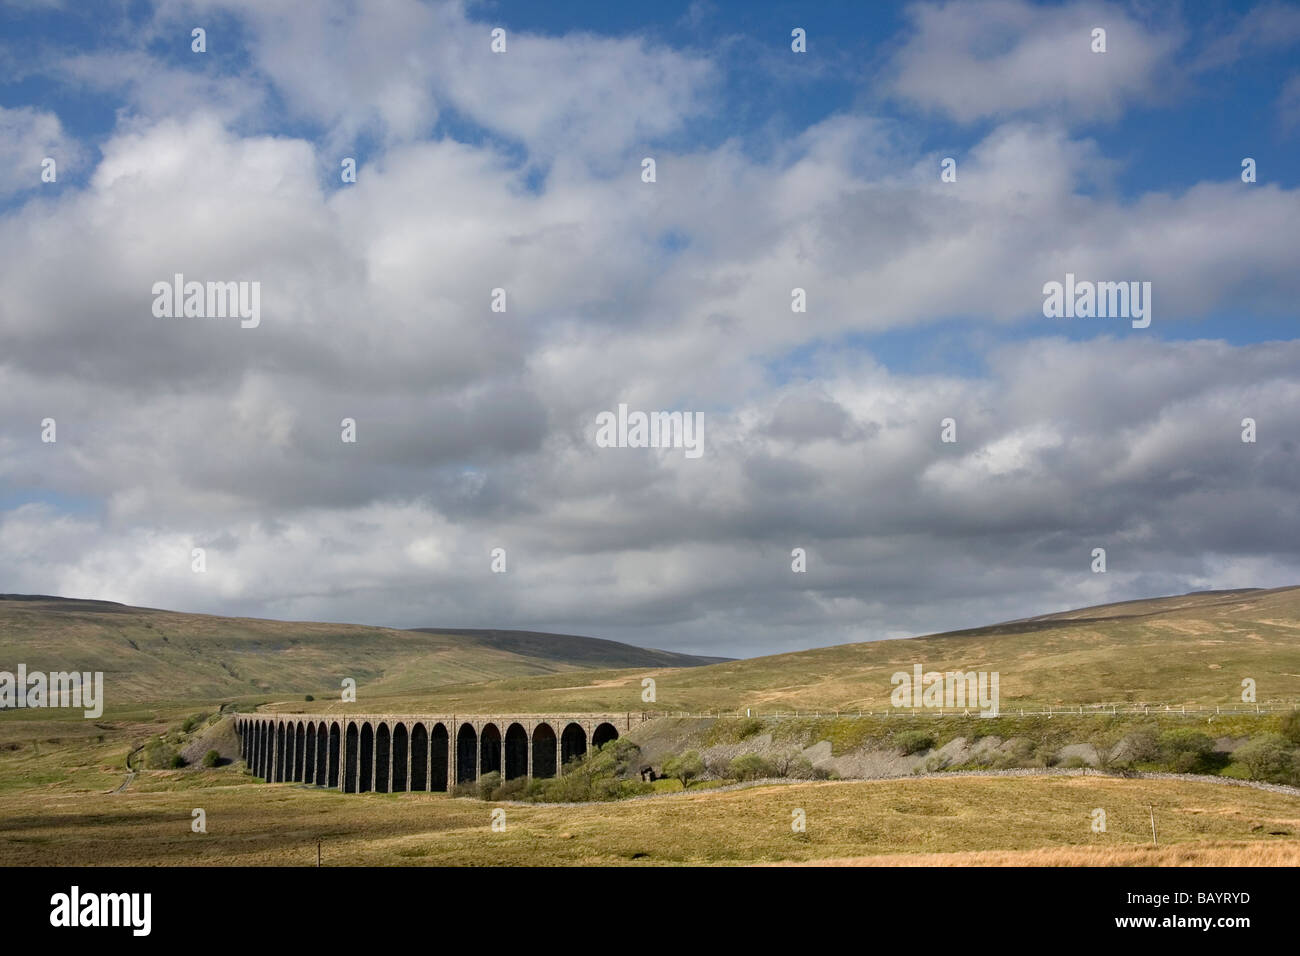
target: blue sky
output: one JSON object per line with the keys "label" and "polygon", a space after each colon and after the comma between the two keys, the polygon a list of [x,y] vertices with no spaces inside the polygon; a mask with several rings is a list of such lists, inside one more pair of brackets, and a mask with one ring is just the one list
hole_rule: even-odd
{"label": "blue sky", "polygon": [[[873,74],[910,30],[905,4],[848,2],[796,3],[701,2],[694,0],[645,6],[578,2],[557,3],[501,2],[470,6],[471,14],[484,23],[554,37],[585,31],[611,37],[640,36],[665,45],[718,57],[725,68],[720,109],[671,139],[683,144],[709,147],[732,136],[761,152],[770,124],[783,131],[799,130],[864,101],[880,114],[907,124],[919,148],[957,155],[988,130],[990,123],[956,124],[932,113],[919,125],[913,112],[874,93]],[[1277,118],[1278,99],[1287,80],[1296,74],[1294,44],[1252,45],[1248,56],[1172,78],[1166,102],[1132,109],[1119,118],[1080,124],[1076,129],[1100,142],[1106,154],[1123,164],[1115,183],[1126,198],[1152,190],[1176,192],[1205,179],[1234,179],[1244,146],[1259,161],[1261,181],[1294,187],[1300,163],[1300,129],[1284,126]],[[201,19],[213,38],[208,58],[197,59],[175,34],[138,44],[137,34],[148,31],[158,11],[148,2],[16,6],[0,8],[7,60],[22,64],[21,73],[0,85],[0,106],[17,107],[38,104],[57,113],[70,133],[95,145],[114,130],[116,110],[126,105],[111,93],[90,94],[82,84],[63,82],[40,67],[60,56],[143,47],[152,58],[177,68],[230,75],[251,68],[240,18],[221,11],[205,11]],[[1179,57],[1189,64],[1225,35],[1244,26],[1265,4],[1224,1],[1163,5],[1148,12],[1154,24],[1180,24],[1187,36]],[[811,55],[776,72],[748,54],[759,48],[783,53],[793,23],[808,30]],[[283,114],[266,117],[266,128],[311,135]],[[470,122],[446,123],[446,134],[471,139],[484,133]]]}
{"label": "blue sky", "polygon": [[[956,122],[935,109],[922,112],[879,91],[876,83],[893,49],[915,31],[905,3],[732,3],[695,0],[641,8],[627,4],[503,2],[470,5],[470,15],[484,24],[551,37],[587,32],[614,38],[632,36],[717,59],[720,79],[713,108],[667,136],[645,142],[685,151],[708,149],[733,139],[755,158],[770,157],[773,136],[792,136],[828,118],[863,108],[890,122],[915,151],[963,157],[998,121]],[[1300,123],[1278,116],[1287,81],[1295,81],[1295,35],[1267,43],[1257,36],[1240,57],[1172,75],[1151,104],[1136,104],[1121,115],[1072,123],[1072,134],[1093,139],[1113,166],[1106,187],[1122,203],[1151,193],[1178,195],[1201,181],[1238,182],[1243,154],[1257,159],[1259,183],[1294,188],[1300,161]],[[257,72],[246,48],[248,33],[239,15],[217,8],[194,14],[212,36],[209,56],[196,58],[180,31],[153,36],[160,16],[185,18],[145,2],[85,5],[21,4],[0,9],[7,58],[25,66],[0,87],[0,105],[13,108],[36,106],[56,114],[70,135],[94,154],[132,106],[125,98],[71,81],[49,66],[63,57],[141,49],[160,64],[199,74],[229,76]],[[817,347],[866,348],[887,365],[901,370],[979,372],[978,351],[961,349],[966,316],[939,317],[928,328],[875,335],[848,335],[817,343]],[[1219,1],[1144,11],[1150,23],[1183,33],[1177,59],[1192,64],[1232,34],[1247,31],[1263,10],[1296,14],[1295,6]],[[1229,308],[1179,324],[1160,323],[1150,334],[1172,338],[1220,338],[1233,343],[1253,343],[1293,337],[1292,313]],[[529,188],[543,189],[547,169],[518,140],[497,134],[455,109],[447,109],[427,131],[429,136],[491,146],[520,165]],[[274,102],[271,109],[249,121],[248,130],[320,140],[322,130]],[[792,24],[809,31],[811,56],[785,56]],[[793,369],[810,344],[770,360],[771,370]],[[361,135],[350,150],[363,164],[374,155],[374,138]],[[978,331],[984,342],[1027,334],[1019,327]],[[665,233],[665,249],[689,245],[689,231]],[[1102,333],[1093,326],[1052,330],[1075,339]],[[82,182],[93,165],[80,163],[65,172],[70,183]],[[779,57],[780,67],[753,54]],[[329,176],[328,188],[343,188]]]}
{"label": "blue sky", "polygon": [[[0,570],[8,591],[29,590],[224,613],[583,632],[705,653],[738,654],[915,633],[1182,589],[1293,583],[1300,574],[1297,492],[1300,268],[1300,5],[1280,3],[721,3],[320,3],[201,0],[86,4],[25,0],[0,7],[0,284]],[[698,462],[642,449],[595,449],[594,416],[619,405],[703,411],[708,451]],[[264,320],[257,329],[155,317],[148,290],[176,274],[261,283]],[[1069,271],[1083,279],[1152,282],[1154,320],[1045,318],[1041,288]],[[1079,559],[1101,540],[1117,550],[1113,573],[1099,578]],[[479,559],[498,544],[517,556],[504,580]],[[798,544],[815,557],[807,576],[791,575],[788,554]],[[192,547],[213,551],[207,577],[189,573]],[[957,445],[936,445],[939,420],[959,421]],[[1259,419],[1260,442],[1244,448],[1239,421]],[[484,310],[490,290],[510,293],[506,315]],[[355,447],[337,440],[343,416],[359,422]],[[38,440],[45,416],[59,420],[57,444]],[[507,29],[508,53],[489,51],[492,28]],[[939,161],[957,159],[957,183],[940,182]],[[57,183],[39,180],[45,156],[59,160]],[[190,51],[192,27],[207,29],[207,53]],[[339,179],[341,158],[357,159],[358,182]],[[1088,50],[1095,26],[1107,29],[1107,52]],[[793,28],[807,30],[807,54],[790,50]],[[794,288],[807,291],[808,313],[790,312]],[[1257,160],[1258,182],[1240,181],[1245,156]],[[640,180],[643,157],[657,160],[657,181]]]}

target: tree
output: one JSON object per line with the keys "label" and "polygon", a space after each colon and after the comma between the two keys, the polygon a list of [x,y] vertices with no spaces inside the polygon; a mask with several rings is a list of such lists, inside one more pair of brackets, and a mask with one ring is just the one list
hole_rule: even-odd
{"label": "tree", "polygon": [[1300,745],[1300,708],[1290,712],[1283,717],[1281,724],[1281,734],[1294,745]]}
{"label": "tree", "polygon": [[687,789],[692,781],[702,775],[705,769],[703,761],[697,751],[692,750],[681,755],[673,757],[666,761],[663,767],[664,775],[679,780],[683,785],[683,789]]}
{"label": "tree", "polygon": [[773,755],[770,759],[771,768],[774,775],[778,777],[793,776],[792,771],[799,753],[797,750],[784,750]]}
{"label": "tree", "polygon": [[775,776],[774,771],[770,763],[757,754],[751,754],[738,755],[730,764],[730,776],[743,780],[755,780]]}
{"label": "tree", "polygon": [[1286,782],[1295,775],[1295,761],[1288,747],[1289,741],[1283,736],[1276,734],[1268,734],[1251,740],[1235,750],[1232,758],[1245,767],[1251,779],[1258,780],[1271,780],[1275,782]]}
{"label": "tree", "polygon": [[1175,771],[1185,773],[1205,772],[1209,769],[1214,750],[1214,742],[1205,734],[1186,728],[1181,728],[1164,732],[1159,739],[1159,746],[1165,761],[1171,765]]}

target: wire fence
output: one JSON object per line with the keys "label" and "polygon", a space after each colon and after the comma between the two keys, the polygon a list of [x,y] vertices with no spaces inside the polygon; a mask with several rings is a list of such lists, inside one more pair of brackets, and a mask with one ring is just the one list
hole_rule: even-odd
{"label": "wire fence", "polygon": [[[1045,709],[1001,708],[989,715],[998,717],[1113,716],[1138,715],[1197,716],[1260,715],[1289,712],[1300,708],[1300,700],[1293,702],[1273,702],[1236,707],[1188,707],[1184,705],[1144,705],[1140,706],[1096,705],[1049,706]],[[748,718],[791,719],[861,718],[878,717],[890,719],[917,717],[978,717],[984,714],[979,708],[908,708],[874,710],[842,710],[766,711],[749,708],[731,711],[642,711],[642,721],[663,718],[686,719],[743,719]]]}

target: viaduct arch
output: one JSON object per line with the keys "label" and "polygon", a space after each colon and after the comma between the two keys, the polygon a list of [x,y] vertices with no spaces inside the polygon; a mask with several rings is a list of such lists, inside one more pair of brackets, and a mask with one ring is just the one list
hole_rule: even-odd
{"label": "viaduct arch", "polygon": [[422,791],[447,792],[450,783],[472,782],[495,771],[505,779],[555,777],[567,763],[615,739],[648,717],[642,714],[514,715],[271,715],[249,714],[235,716],[241,755],[255,776],[269,782],[299,782],[351,793]]}

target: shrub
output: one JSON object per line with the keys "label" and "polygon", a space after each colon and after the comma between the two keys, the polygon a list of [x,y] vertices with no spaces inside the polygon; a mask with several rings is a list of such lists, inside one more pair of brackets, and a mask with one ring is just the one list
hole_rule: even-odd
{"label": "shrub", "polygon": [[202,759],[202,766],[209,768],[216,767],[220,762],[221,758],[219,752],[215,749],[211,749],[207,751]]}
{"label": "shrub", "polygon": [[906,730],[894,734],[893,739],[894,746],[904,755],[909,755],[933,748],[935,743],[935,738],[927,732],[916,730]]}
{"label": "shrub", "polygon": [[1175,772],[1192,774],[1205,772],[1209,769],[1201,757],[1194,753],[1185,751],[1177,754],[1170,762],[1171,769]]}
{"label": "shrub", "polygon": [[684,789],[688,788],[690,783],[704,773],[704,764],[698,752],[693,750],[678,756],[673,757],[664,762],[663,769],[664,775],[681,781]]}
{"label": "shrub", "polygon": [[476,795],[482,800],[486,801],[492,799],[492,795],[502,784],[502,774],[496,770],[478,777],[476,791]]}
{"label": "shrub", "polygon": [[310,694],[306,694],[304,698],[305,702],[310,702],[314,701],[314,696]]}
{"label": "shrub", "polygon": [[1294,745],[1300,746],[1300,708],[1290,712],[1283,717],[1281,723],[1281,735]]}
{"label": "shrub", "polygon": [[1161,757],[1160,741],[1154,729],[1145,726],[1128,734],[1121,739],[1108,759],[1107,764],[1118,769],[1131,769],[1137,764],[1158,762]]}
{"label": "shrub", "polygon": [[757,718],[746,718],[739,721],[736,728],[737,738],[743,740],[760,733],[764,729],[764,725],[763,721]]}
{"label": "shrub", "polygon": [[1180,753],[1192,753],[1204,755],[1213,752],[1214,744],[1213,740],[1205,734],[1191,729],[1181,728],[1164,732],[1159,738],[1159,747],[1163,755],[1168,759]]}
{"label": "shrub", "polygon": [[527,777],[517,777],[501,784],[491,795],[491,801],[515,800],[522,799],[526,794],[528,782]]}
{"label": "shrub", "polygon": [[794,779],[821,780],[833,779],[836,775],[828,769],[814,766],[808,758],[799,756],[792,761],[786,775]]}
{"label": "shrub", "polygon": [[785,775],[796,779],[815,779],[816,770],[808,758],[801,756],[797,756],[791,760],[785,772]]}
{"label": "shrub", "polygon": [[1287,738],[1279,734],[1267,734],[1250,740],[1237,749],[1232,755],[1234,760],[1245,768],[1250,779],[1263,781],[1288,782],[1297,776],[1296,758],[1290,751]]}
{"label": "shrub", "polygon": [[775,773],[770,763],[758,754],[742,754],[733,759],[730,764],[730,776],[740,780],[753,780],[773,777]]}
{"label": "shrub", "polygon": [[[160,739],[155,739],[146,746],[142,754],[142,768],[149,770],[174,769],[179,766],[184,766],[184,762],[177,751]],[[178,765],[177,760],[181,760]]]}
{"label": "shrub", "polygon": [[1188,729],[1177,729],[1168,731],[1160,735],[1158,743],[1161,756],[1178,773],[1197,773],[1211,771],[1214,751],[1214,741],[1203,733]]}
{"label": "shrub", "polygon": [[709,776],[718,779],[725,779],[730,777],[732,760],[724,753],[715,753],[704,758],[704,766]]}
{"label": "shrub", "polygon": [[504,782],[498,771],[483,775],[478,781],[458,784],[451,791],[453,796],[474,796],[485,801],[522,800],[557,803],[607,801],[650,792],[654,787],[639,780],[640,748],[632,742],[620,739],[610,742],[582,757],[571,758],[564,766],[564,772],[553,778],[530,778],[520,777]]}
{"label": "shrub", "polygon": [[526,799],[550,802],[585,802],[614,800],[653,791],[652,785],[641,781],[637,775],[641,764],[640,748],[631,742],[620,739],[607,744],[583,758],[572,760],[567,764],[562,775],[554,779],[536,780],[519,789],[519,795]]}
{"label": "shrub", "polygon": [[1034,746],[1031,740],[1022,737],[1014,739],[1009,746],[994,752],[990,753],[990,766],[994,769],[1010,769],[1027,767],[1033,765],[1034,753]]}
{"label": "shrub", "polygon": [[791,767],[799,755],[798,751],[792,750],[785,750],[776,753],[768,758],[772,773],[778,777],[785,777],[790,776]]}
{"label": "shrub", "polygon": [[639,746],[628,740],[620,738],[605,744],[587,759],[594,772],[601,774],[611,773],[617,776],[626,776],[639,774],[641,752]]}

